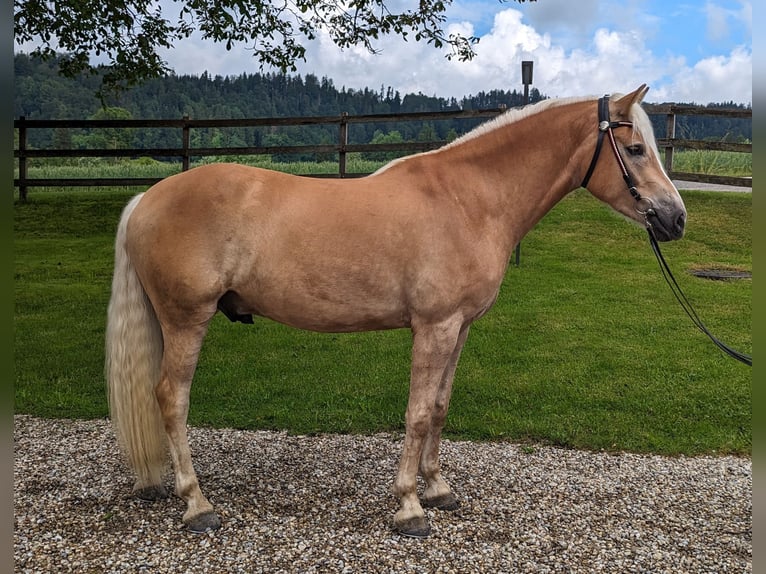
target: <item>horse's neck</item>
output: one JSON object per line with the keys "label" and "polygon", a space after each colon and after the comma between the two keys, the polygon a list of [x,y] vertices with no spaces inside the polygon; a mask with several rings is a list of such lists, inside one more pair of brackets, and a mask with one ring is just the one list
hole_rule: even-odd
{"label": "horse's neck", "polygon": [[508,235],[504,238],[510,249],[560,200],[579,185],[583,165],[587,165],[590,152],[582,144],[585,137],[589,116],[586,102],[561,106],[556,106],[440,150],[429,159],[437,161],[444,172],[441,180],[455,186],[455,190],[444,190],[457,194],[468,194],[478,209],[498,219],[498,224]]}

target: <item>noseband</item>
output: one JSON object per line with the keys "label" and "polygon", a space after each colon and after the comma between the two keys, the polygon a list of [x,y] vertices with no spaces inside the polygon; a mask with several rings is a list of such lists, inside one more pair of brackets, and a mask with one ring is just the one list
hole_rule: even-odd
{"label": "noseband", "polygon": [[636,209],[639,214],[646,216],[654,213],[651,200],[640,195],[622,157],[615,140],[613,129],[619,127],[633,127],[633,122],[625,121],[610,121],[609,95],[604,95],[598,102],[599,121],[598,126],[598,138],[594,154],[587,172],[580,186],[586,188],[600,155],[604,139],[604,134],[608,135],[610,144],[629,192],[637,202]]}

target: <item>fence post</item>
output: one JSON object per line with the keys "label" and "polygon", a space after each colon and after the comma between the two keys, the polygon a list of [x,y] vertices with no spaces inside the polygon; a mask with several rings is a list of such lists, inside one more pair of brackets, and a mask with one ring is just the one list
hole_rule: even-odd
{"label": "fence post", "polygon": [[26,144],[27,130],[25,123],[25,116],[19,116],[19,126],[18,130],[19,134],[19,155],[18,159],[19,175],[19,197],[21,202],[26,202],[27,198],[27,187],[26,183],[27,177],[27,158],[25,153],[27,146]]}
{"label": "fence post", "polygon": [[[529,105],[529,87],[533,82],[533,61],[526,60],[521,62],[521,68],[522,82],[524,86],[523,105],[525,106]],[[520,267],[520,240],[515,247],[515,266]]]}
{"label": "fence post", "polygon": [[182,146],[183,150],[182,161],[182,171],[188,171],[190,166],[190,157],[189,153],[190,147],[190,128],[188,122],[189,116],[184,114],[183,119],[184,122],[182,130]]}
{"label": "fence post", "polygon": [[339,178],[345,178],[346,174],[346,147],[348,143],[348,124],[347,120],[348,116],[348,112],[342,112],[340,117],[339,132]]}
{"label": "fence post", "polygon": [[[667,115],[666,122],[666,138],[670,140],[674,139],[675,137],[676,118],[675,114],[671,109]],[[672,140],[665,149],[665,170],[669,175],[673,170],[673,159],[674,149]]]}

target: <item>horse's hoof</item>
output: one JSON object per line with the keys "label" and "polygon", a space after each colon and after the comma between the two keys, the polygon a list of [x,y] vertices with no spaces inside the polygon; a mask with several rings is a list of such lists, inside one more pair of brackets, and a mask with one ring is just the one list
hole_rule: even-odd
{"label": "horse's hoof", "polygon": [[167,498],[169,495],[167,489],[162,485],[152,485],[134,490],[134,495],[141,500],[149,502],[153,502]]}
{"label": "horse's hoof", "polygon": [[458,509],[460,505],[458,500],[452,492],[447,493],[430,499],[425,499],[421,501],[421,506],[428,508],[434,508],[439,510],[450,511]]}
{"label": "horse's hoof", "polygon": [[395,524],[394,527],[396,532],[404,536],[415,538],[427,538],[430,534],[431,529],[427,519],[423,516],[411,518],[400,524]]}
{"label": "horse's hoof", "polygon": [[196,534],[200,534],[216,530],[221,527],[221,521],[216,513],[212,511],[208,511],[198,515],[185,521],[186,526],[189,531]]}

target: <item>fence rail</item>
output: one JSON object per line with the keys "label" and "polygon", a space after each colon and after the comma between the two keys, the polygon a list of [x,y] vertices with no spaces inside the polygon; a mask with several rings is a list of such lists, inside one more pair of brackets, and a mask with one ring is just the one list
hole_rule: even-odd
{"label": "fence rail", "polygon": [[665,150],[665,168],[672,179],[708,183],[748,187],[752,187],[752,177],[727,176],[682,172],[674,171],[673,166],[675,148],[682,148],[700,150],[730,151],[745,153],[752,153],[752,144],[695,140],[676,138],[676,120],[678,115],[699,115],[718,116],[734,118],[752,118],[752,109],[730,109],[670,104],[662,104],[658,105],[644,104],[643,107],[648,114],[666,116],[666,132],[664,137],[657,137],[657,145]]}
{"label": "fence rail", "polygon": [[[505,107],[481,110],[428,112],[400,114],[376,114],[351,116],[345,112],[337,116],[231,119],[192,119],[188,118],[163,120],[30,120],[22,116],[14,121],[14,126],[18,131],[18,148],[13,151],[18,161],[18,178],[14,179],[14,186],[19,188],[20,201],[26,201],[28,189],[32,187],[55,186],[66,187],[128,185],[149,186],[163,178],[29,178],[28,173],[28,160],[34,158],[108,157],[175,157],[181,159],[183,171],[190,169],[191,157],[245,155],[265,155],[285,153],[309,153],[338,154],[338,174],[310,174],[315,177],[359,177],[367,174],[349,173],[346,168],[347,153],[394,151],[414,153],[436,149],[448,142],[442,140],[380,144],[348,144],[348,126],[358,123],[490,118],[505,112]],[[86,129],[109,128],[127,129],[146,128],[152,129],[165,128],[181,129],[183,146],[176,148],[68,149],[29,149],[27,134],[30,129],[82,128]],[[752,110],[710,108],[669,104],[643,106],[648,114],[662,114],[666,116],[666,136],[657,138],[658,146],[665,149],[665,168],[673,179],[751,187],[753,178],[675,172],[673,168],[673,155],[677,148],[730,151],[752,153],[752,144],[747,144],[684,139],[675,137],[676,118],[680,115],[715,115],[738,118],[752,118]],[[190,146],[192,129],[206,128],[329,125],[338,125],[338,140],[336,144],[287,146],[211,147],[194,147]]]}

